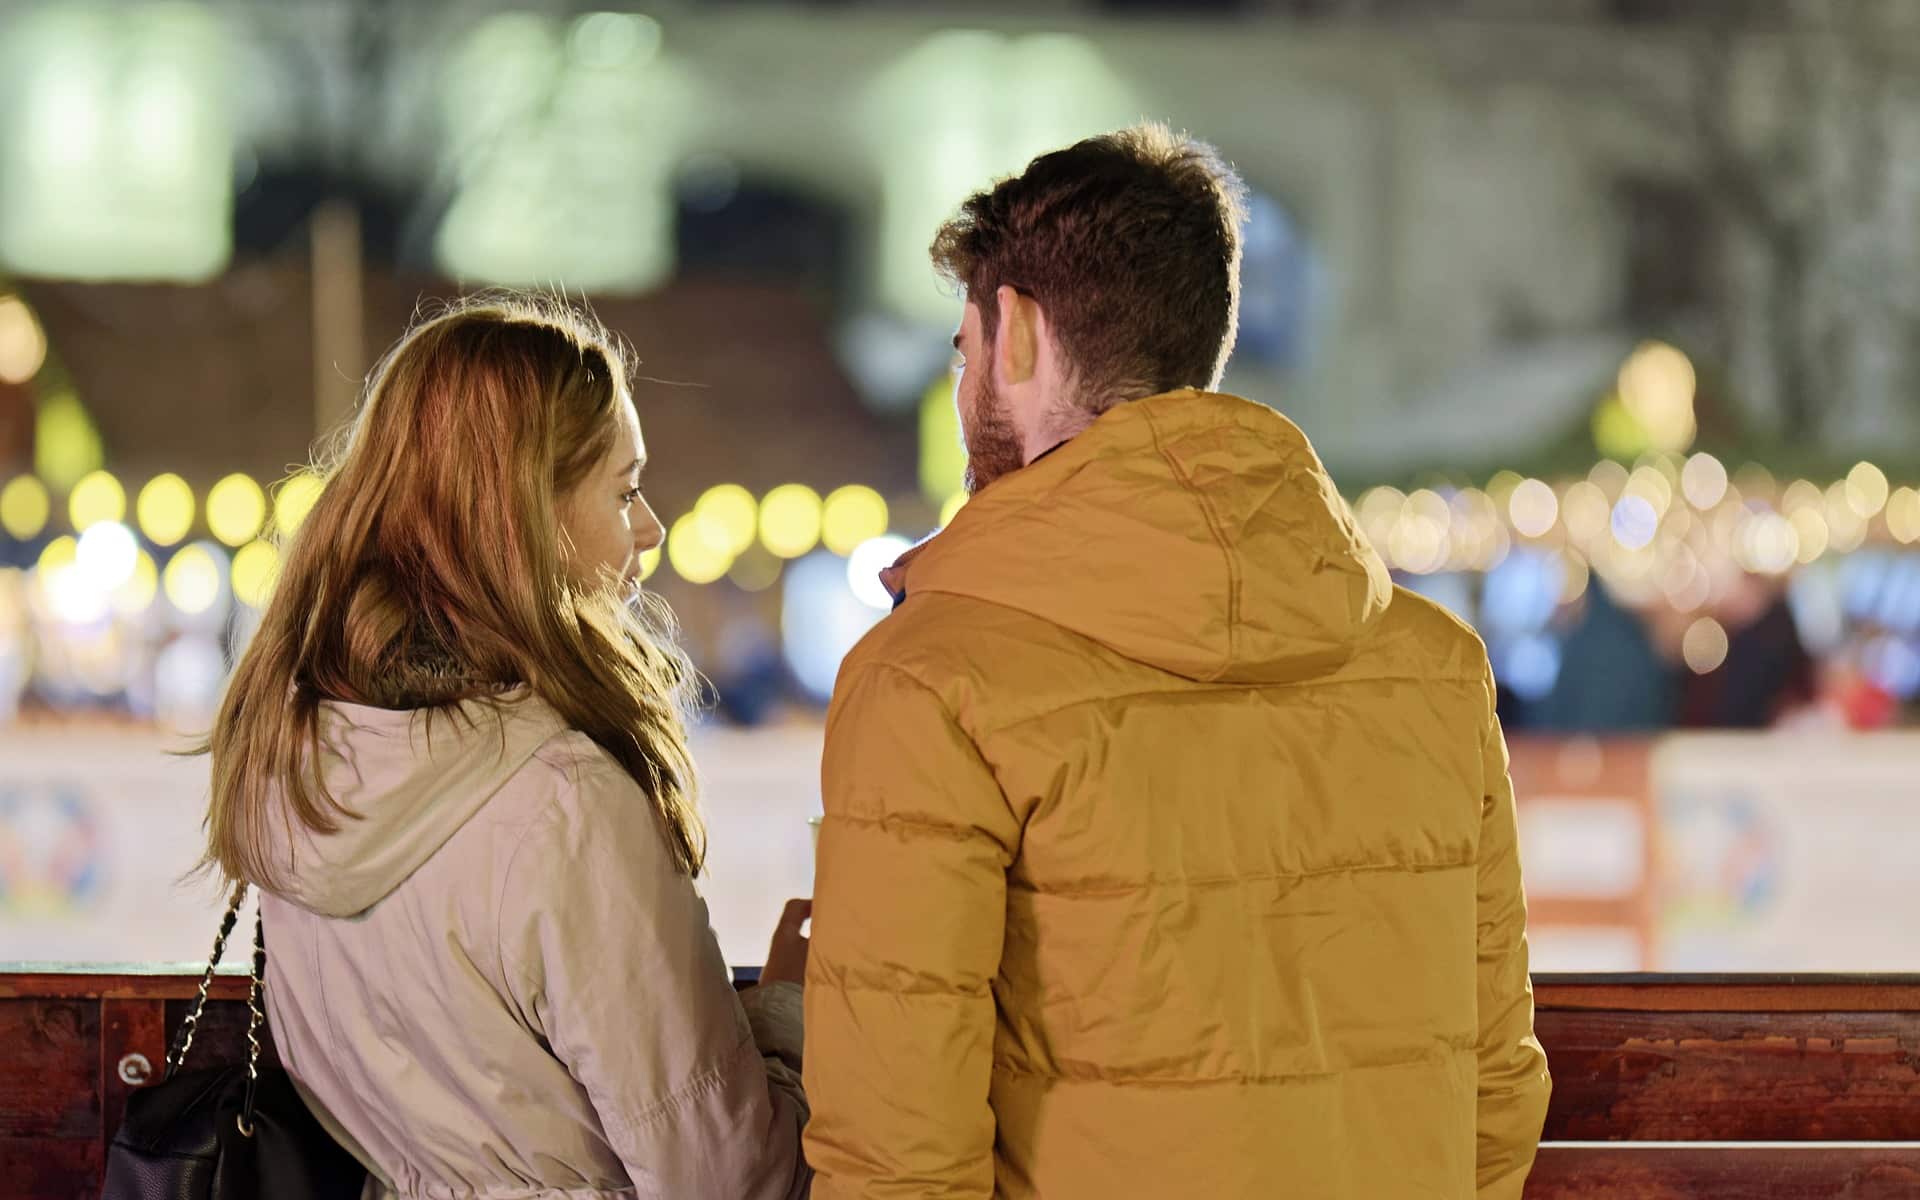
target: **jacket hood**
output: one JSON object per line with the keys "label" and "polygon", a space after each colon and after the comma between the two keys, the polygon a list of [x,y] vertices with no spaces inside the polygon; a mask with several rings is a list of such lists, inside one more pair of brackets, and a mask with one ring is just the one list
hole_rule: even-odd
{"label": "jacket hood", "polygon": [[326,917],[356,916],[381,901],[430,858],[565,725],[557,713],[522,687],[490,701],[470,701],[448,710],[391,710],[329,701],[320,708],[318,775],[332,797],[358,816],[340,818],[334,832],[309,831],[284,808],[274,813],[270,835],[280,875],[273,890],[287,901]]}
{"label": "jacket hood", "polygon": [[1187,389],[1118,405],[1056,451],[985,488],[962,508],[948,528],[913,551],[888,574],[910,594],[944,591],[1028,612],[1132,659],[1192,680],[1238,683],[1281,683],[1322,675],[1344,663],[1391,603],[1392,585],[1386,566],[1366,540],[1304,434],[1283,415],[1242,398]]}

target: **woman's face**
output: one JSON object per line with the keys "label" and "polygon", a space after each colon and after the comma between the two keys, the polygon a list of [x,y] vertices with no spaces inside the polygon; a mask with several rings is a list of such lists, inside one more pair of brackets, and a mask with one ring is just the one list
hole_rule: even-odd
{"label": "woman's face", "polygon": [[562,553],[567,576],[576,586],[606,588],[624,598],[640,589],[641,554],[662,544],[665,529],[640,492],[640,478],[647,456],[632,399],[623,397],[616,407],[616,430],[607,454],[571,492],[561,498],[559,515],[563,538]]}

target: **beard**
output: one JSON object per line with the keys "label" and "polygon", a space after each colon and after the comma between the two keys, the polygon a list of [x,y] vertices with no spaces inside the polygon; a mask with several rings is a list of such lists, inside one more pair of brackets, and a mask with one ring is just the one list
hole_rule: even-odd
{"label": "beard", "polygon": [[970,497],[998,479],[1025,466],[1024,445],[1011,417],[994,387],[990,372],[981,370],[973,405],[960,407],[962,437],[968,456],[963,486]]}

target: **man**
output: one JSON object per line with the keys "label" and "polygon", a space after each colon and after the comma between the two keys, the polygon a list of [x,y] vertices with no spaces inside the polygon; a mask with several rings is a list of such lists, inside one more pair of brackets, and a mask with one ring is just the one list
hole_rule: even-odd
{"label": "man", "polygon": [[1484,647],[1464,625],[1392,583],[1300,431],[1271,409],[1205,390],[1217,385],[1236,327],[1241,185],[1211,148],[1149,125],[1075,144],[969,200],[933,243],[934,263],[965,291],[957,391],[974,499],[889,576],[905,600],[845,661],[828,722],[815,926],[806,1002],[809,1153],[819,1197],[1518,1197],[1537,1148],[1550,1082],[1532,1016],[1512,791]]}

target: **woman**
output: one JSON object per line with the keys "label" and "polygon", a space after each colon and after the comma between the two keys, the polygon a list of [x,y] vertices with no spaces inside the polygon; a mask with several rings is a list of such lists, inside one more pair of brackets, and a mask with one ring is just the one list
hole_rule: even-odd
{"label": "woman", "polygon": [[804,905],[789,905],[760,985],[737,998],[693,884],[704,854],[682,716],[692,670],[666,637],[638,616],[640,557],[663,538],[638,482],[646,457],[621,351],[603,329],[560,305],[511,300],[464,303],[415,327],[384,359],[322,495],[289,548],[274,597],[234,677],[213,734],[209,864],[260,887],[268,944],[268,1011],[282,1060],[325,1125],[370,1168],[370,1193],[408,1197],[794,1197],[809,1188],[799,1138],[807,1113],[798,1077]]}

